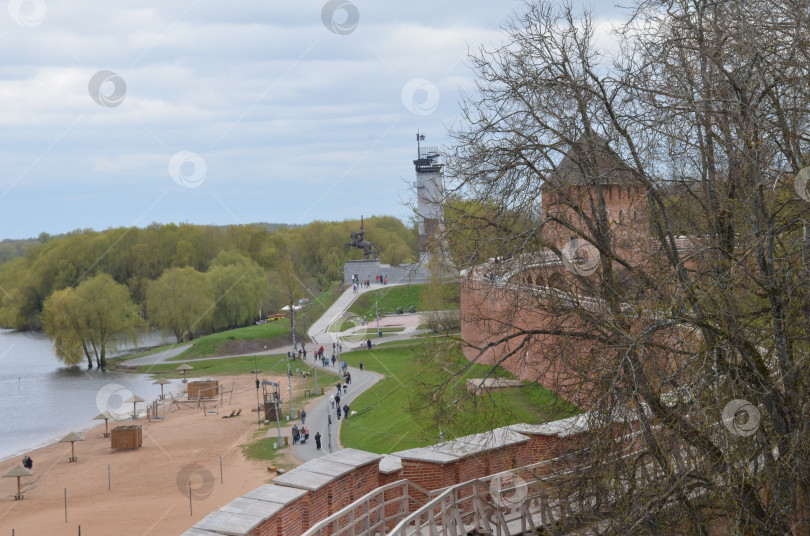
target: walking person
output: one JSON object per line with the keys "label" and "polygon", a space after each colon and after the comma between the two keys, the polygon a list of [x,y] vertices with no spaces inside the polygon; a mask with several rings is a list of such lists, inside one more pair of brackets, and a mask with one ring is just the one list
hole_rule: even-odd
{"label": "walking person", "polygon": [[344,417],[344,418],[348,418],[350,408],[347,402],[343,407]]}
{"label": "walking person", "polygon": [[338,421],[342,418],[341,417],[342,412],[340,407],[338,405],[337,410],[337,419]]}
{"label": "walking person", "polygon": [[336,407],[335,406],[335,396],[333,393],[330,397],[330,403],[332,408]]}
{"label": "walking person", "polygon": [[320,432],[317,432],[314,438],[315,440],[316,446],[316,450],[321,450],[321,436]]}
{"label": "walking person", "polygon": [[362,372],[363,370],[364,365],[362,361],[359,362],[359,367]]}
{"label": "walking person", "polygon": [[343,387],[343,392],[345,396],[347,394],[348,384],[344,384]]}
{"label": "walking person", "polygon": [[336,361],[336,358],[333,354],[331,361],[331,365],[334,366]]}
{"label": "walking person", "polygon": [[302,409],[300,413],[302,425],[305,425],[305,422],[307,414],[305,410]]}
{"label": "walking person", "polygon": [[339,393],[338,393],[335,398],[336,405],[339,409],[340,407],[340,402],[341,398]]}
{"label": "walking person", "polygon": [[299,440],[300,434],[299,430],[297,426],[298,425],[294,425],[292,429],[292,435],[293,445],[297,444]]}
{"label": "walking person", "polygon": [[351,384],[351,376],[350,372],[347,372],[346,379],[346,384]]}
{"label": "walking person", "polygon": [[367,349],[370,350],[372,346],[372,343],[370,337],[367,341]]}

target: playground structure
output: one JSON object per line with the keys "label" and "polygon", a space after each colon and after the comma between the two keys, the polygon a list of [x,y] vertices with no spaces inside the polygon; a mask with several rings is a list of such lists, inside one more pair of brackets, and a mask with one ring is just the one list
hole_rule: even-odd
{"label": "playground structure", "polygon": [[[263,405],[264,411],[264,420],[274,422],[278,421],[283,413],[282,410],[282,403],[280,391],[280,384],[266,380],[262,380]],[[273,389],[268,393],[268,386]]]}

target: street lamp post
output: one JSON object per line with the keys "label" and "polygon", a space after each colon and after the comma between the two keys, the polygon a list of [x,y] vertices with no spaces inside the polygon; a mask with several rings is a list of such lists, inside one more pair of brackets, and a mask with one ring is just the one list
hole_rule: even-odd
{"label": "street lamp post", "polygon": [[278,411],[280,403],[280,400],[274,400],[275,413],[277,425],[278,441],[278,445],[280,449],[282,445],[282,437],[281,433],[280,420]]}
{"label": "street lamp post", "polygon": [[380,319],[377,295],[375,293],[375,299],[376,319],[377,325],[378,337],[382,337],[382,333],[379,322]]}
{"label": "street lamp post", "polygon": [[328,444],[329,452],[332,453],[332,448],[331,427],[332,421],[331,412],[329,412],[329,408],[327,406],[328,418],[327,424],[328,434]]}
{"label": "street lamp post", "polygon": [[261,425],[261,405],[259,397],[259,393],[260,383],[258,376],[257,356],[254,355],[254,371],[256,375],[255,379],[257,398],[257,412],[258,424],[259,428]]}
{"label": "street lamp post", "polygon": [[290,400],[290,419],[294,419],[293,396],[291,384],[291,380],[292,374],[289,359],[288,360],[288,385]]}
{"label": "street lamp post", "polygon": [[291,318],[292,338],[293,346],[294,352],[296,347],[296,342],[295,335],[296,337],[295,328],[295,311],[293,302],[292,299],[290,304],[291,310]]}

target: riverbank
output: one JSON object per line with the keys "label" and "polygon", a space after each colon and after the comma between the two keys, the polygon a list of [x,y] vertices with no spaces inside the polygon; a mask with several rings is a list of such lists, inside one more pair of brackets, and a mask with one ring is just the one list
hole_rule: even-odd
{"label": "riverbank", "polygon": [[[76,463],[67,462],[71,451],[70,444],[52,444],[28,453],[34,461],[35,476],[21,479],[25,500],[15,501],[12,496],[16,491],[16,479],[0,479],[0,533],[9,534],[14,530],[16,536],[75,535],[80,525],[84,534],[150,535],[180,534],[211,511],[268,481],[272,474],[267,471],[267,462],[246,459],[240,446],[250,442],[259,429],[257,422],[255,380],[252,375],[219,377],[220,385],[234,388],[233,397],[223,396],[225,404],[218,415],[204,412],[193,403],[181,406],[164,405],[164,419],[148,422],[144,418],[119,424],[137,424],[142,427],[143,445],[140,449],[112,451],[109,438],[102,438],[103,424],[88,431],[84,441],[75,443]],[[0,475],[20,464],[20,457],[0,462]],[[223,419],[222,415],[241,408],[241,417]],[[191,513],[189,507],[188,484],[190,480],[192,489]],[[65,519],[65,489],[67,489],[67,523]],[[222,461],[222,479],[220,479],[220,456]],[[111,477],[108,490],[108,465]]]}

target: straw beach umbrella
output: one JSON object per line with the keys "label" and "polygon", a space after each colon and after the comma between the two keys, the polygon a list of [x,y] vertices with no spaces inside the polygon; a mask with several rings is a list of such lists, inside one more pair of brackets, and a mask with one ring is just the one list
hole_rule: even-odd
{"label": "straw beach umbrella", "polygon": [[133,419],[137,419],[136,404],[139,402],[145,402],[145,400],[138,396],[133,394],[132,396],[122,402],[127,403],[133,403]]}
{"label": "straw beach umbrella", "polygon": [[34,471],[21,466],[17,466],[12,469],[8,472],[2,476],[2,478],[13,477],[17,477],[18,490],[16,495],[14,495],[15,500],[22,499],[20,478],[24,476],[33,476]]}
{"label": "straw beach umbrella", "polygon": [[161,393],[160,398],[164,400],[164,394],[163,390],[164,388],[163,386],[171,383],[170,381],[164,378],[161,378],[154,381],[153,384],[159,384],[161,387]]}
{"label": "straw beach umbrella", "polygon": [[194,368],[187,364],[183,364],[176,368],[176,370],[180,370],[183,374],[183,378],[182,383],[187,383],[186,375],[186,371],[193,370],[193,369]]}
{"label": "straw beach umbrella", "polygon": [[93,418],[93,420],[105,420],[105,432],[103,433],[103,437],[109,437],[110,434],[108,428],[108,420],[111,419],[115,420],[115,416],[108,411],[104,411],[104,412],[100,414]]}
{"label": "straw beach umbrella", "polygon": [[65,442],[71,442],[71,456],[69,459],[70,462],[74,462],[78,459],[75,455],[74,446],[75,441],[84,441],[85,438],[73,432],[71,432],[59,441],[60,443]]}

